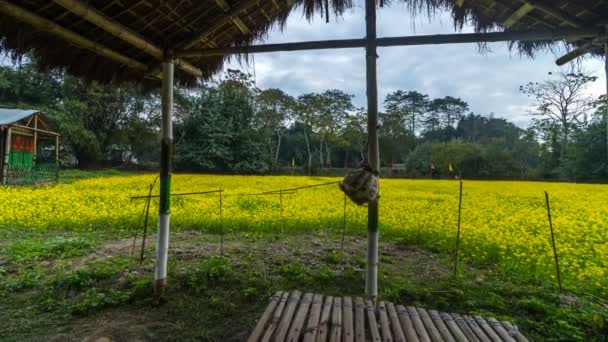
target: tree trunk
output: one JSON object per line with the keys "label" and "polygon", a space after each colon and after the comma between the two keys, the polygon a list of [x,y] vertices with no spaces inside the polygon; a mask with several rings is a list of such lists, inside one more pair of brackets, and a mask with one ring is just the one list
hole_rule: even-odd
{"label": "tree trunk", "polygon": [[326,151],[326,155],[327,167],[330,168],[331,168],[331,158],[330,149],[326,141],[325,143]]}
{"label": "tree trunk", "polygon": [[311,173],[312,157],[309,140],[308,136],[307,131],[308,130],[304,129],[304,136],[305,138],[308,155],[308,174],[310,177]]}
{"label": "tree trunk", "polygon": [[280,149],[281,144],[282,136],[280,132],[277,132],[277,144],[275,156],[274,161],[275,165],[278,165],[278,161],[279,157]]}
{"label": "tree trunk", "polygon": [[324,144],[322,137],[320,140],[319,153],[320,162],[320,166],[323,170],[324,166],[323,149],[323,142]]}

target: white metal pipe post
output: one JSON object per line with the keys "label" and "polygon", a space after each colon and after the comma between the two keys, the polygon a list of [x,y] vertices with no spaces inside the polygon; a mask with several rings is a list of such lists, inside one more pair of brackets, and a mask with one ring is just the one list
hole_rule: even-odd
{"label": "white metal pipe post", "polygon": [[162,65],[162,78],[161,101],[162,112],[161,129],[162,138],[161,143],[160,195],[158,233],[156,251],[155,278],[155,293],[158,300],[162,297],[166,284],[167,264],[169,240],[170,214],[170,196],[171,186],[172,152],[173,137],[172,128],[173,98],[174,63],[172,58],[166,58]]}
{"label": "white metal pipe post", "polygon": [[[366,5],[365,9],[366,17],[366,70],[367,92],[368,122],[368,157],[371,168],[375,171],[379,171],[379,152],[377,128],[378,116],[377,84],[376,45],[376,0],[366,0]],[[366,294],[370,300],[375,300],[377,296],[378,249],[378,199],[369,203],[368,208],[368,240],[367,253],[366,276]]]}

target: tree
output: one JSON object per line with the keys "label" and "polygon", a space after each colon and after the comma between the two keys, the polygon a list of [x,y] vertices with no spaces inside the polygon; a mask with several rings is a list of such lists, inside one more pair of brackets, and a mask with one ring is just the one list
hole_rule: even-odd
{"label": "tree", "polygon": [[[290,96],[278,88],[262,90],[258,93],[256,98],[257,110],[257,116],[260,121],[262,128],[268,130],[269,134],[267,134],[269,151],[275,168],[278,162],[281,144],[284,130],[289,126],[293,118],[293,112],[295,108],[295,100]],[[276,142],[273,143],[272,138],[273,133],[276,137]]]}
{"label": "tree", "polygon": [[427,110],[429,103],[428,96],[415,91],[410,91],[406,92],[399,90],[392,93],[388,94],[384,102],[385,108],[384,119],[387,123],[387,127],[396,128],[407,130],[413,135],[417,133],[419,122],[422,116]]}
{"label": "tree", "polygon": [[568,72],[549,73],[551,78],[541,82],[532,82],[520,87],[520,91],[534,99],[534,103],[536,108],[531,114],[535,119],[537,126],[551,128],[555,126],[559,128],[561,135],[561,148],[560,158],[563,158],[567,149],[571,131],[587,124],[587,116],[594,107],[595,102],[591,97],[587,95],[586,91],[590,83],[596,81],[597,77],[590,75],[577,66],[573,66]]}

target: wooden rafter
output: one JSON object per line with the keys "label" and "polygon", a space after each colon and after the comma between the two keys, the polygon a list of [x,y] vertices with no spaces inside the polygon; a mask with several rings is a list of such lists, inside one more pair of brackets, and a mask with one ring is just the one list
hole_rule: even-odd
{"label": "wooden rafter", "polygon": [[[161,62],[163,58],[163,51],[152,43],[121,24],[107,17],[90,6],[77,0],[54,0],[54,2],[116,37],[130,44],[140,50],[152,56]],[[185,61],[179,61],[178,66],[191,75],[197,77],[201,76],[202,72],[197,68]]]}
{"label": "wooden rafter", "polygon": [[585,26],[578,18],[574,17],[562,10],[551,5],[545,3],[538,0],[524,0],[524,3],[528,4],[541,11],[560,20],[573,27],[577,28]]}
{"label": "wooden rafter", "polygon": [[194,36],[181,43],[175,45],[180,48],[187,49],[198,43],[202,40],[206,38],[220,28],[231,21],[233,16],[236,16],[242,12],[255,5],[256,5],[258,0],[248,0],[243,2],[236,6],[232,7],[226,15],[219,18],[209,24],[205,29],[200,32],[193,35]]}
{"label": "wooden rafter", "polygon": [[503,24],[506,28],[510,28],[511,27],[515,24],[521,19],[534,9],[534,8],[535,7],[528,3],[525,3],[517,10],[510,16],[505,20]]}
{"label": "wooden rafter", "polygon": [[[232,17],[231,15],[231,20],[236,27],[244,34],[246,34],[250,33],[250,31],[246,24],[237,16],[239,15],[233,15]],[[231,6],[224,0],[215,0],[216,4],[226,13],[230,13]]]}
{"label": "wooden rafter", "polygon": [[17,19],[26,22],[39,30],[59,37],[80,48],[88,50],[136,70],[147,72],[148,67],[144,64],[82,36],[70,30],[64,28],[54,22],[4,0],[0,0],[0,12]]}

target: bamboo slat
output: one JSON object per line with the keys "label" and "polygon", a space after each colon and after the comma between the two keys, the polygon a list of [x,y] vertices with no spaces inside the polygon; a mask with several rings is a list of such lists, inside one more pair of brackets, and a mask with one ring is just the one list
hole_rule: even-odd
{"label": "bamboo slat", "polygon": [[378,314],[380,322],[380,326],[382,339],[383,342],[392,342],[393,340],[389,321],[385,302],[381,301],[378,306]]}
{"label": "bamboo slat", "polygon": [[283,292],[279,303],[274,313],[272,320],[263,337],[261,341],[264,342],[270,341],[271,338],[275,330],[281,319],[281,316],[287,301],[289,294],[288,292]]}
{"label": "bamboo slat", "polygon": [[454,338],[452,337],[451,333],[446,325],[443,321],[440,315],[437,311],[433,310],[429,310],[429,314],[435,325],[443,338],[443,341],[450,342],[455,342]]}
{"label": "bamboo slat", "polygon": [[264,329],[268,320],[272,315],[274,311],[280,300],[283,293],[279,291],[272,296],[267,307],[262,316],[258,321],[254,330],[250,336],[247,342],[257,342],[260,337],[264,333]]}
{"label": "bamboo slat", "polygon": [[492,318],[473,317],[454,313],[446,313],[409,306],[395,305],[389,302],[380,301],[376,307],[370,300],[365,301],[360,297],[327,297],[317,294],[294,291],[292,293],[279,291],[270,298],[268,305],[258,321],[247,341],[252,342],[364,342],[451,342],[528,342],[526,338],[511,322],[502,322]]}
{"label": "bamboo slat", "polygon": [[330,342],[341,342],[342,338],[342,297],[335,297],[334,299],[332,311],[331,328],[330,338]]}
{"label": "bamboo slat", "polygon": [[426,310],[422,308],[418,308],[418,311],[420,315],[420,317],[430,337],[433,342],[439,342],[443,341],[441,334],[438,329],[433,322],[429,314]]}
{"label": "bamboo slat", "polygon": [[463,332],[459,326],[450,314],[441,312],[440,315],[442,320],[446,325],[450,331],[454,339],[459,342],[467,342],[468,340]]}
{"label": "bamboo slat", "polygon": [[405,334],[406,340],[409,342],[419,342],[420,340],[417,334],[412,321],[406,308],[399,304],[396,308],[399,316],[400,322]]}
{"label": "bamboo slat", "polygon": [[381,340],[379,330],[377,324],[377,322],[375,312],[375,308],[372,302],[368,300],[366,302],[366,308],[367,318],[370,330],[371,341],[376,342],[382,341]]}
{"label": "bamboo slat", "polygon": [[413,323],[420,341],[425,342],[430,342],[431,340],[430,336],[423,322],[419,312],[414,307],[408,306],[407,309],[410,317]]}
{"label": "bamboo slat", "polygon": [[365,306],[363,302],[362,298],[358,297],[355,300],[355,342],[365,342],[366,337],[365,332]]}
{"label": "bamboo slat", "polygon": [[452,314],[451,314],[457,324],[458,324],[462,331],[465,335],[468,341],[475,342],[479,342],[479,340],[471,328],[468,326],[463,317],[458,314],[454,313]]}
{"label": "bamboo slat", "polygon": [[325,342],[327,339],[331,309],[332,309],[333,297],[328,295],[325,300],[322,310],[321,317],[319,325],[317,337],[316,342]]}
{"label": "bamboo slat", "polygon": [[300,301],[300,305],[299,306],[288,333],[287,337],[287,341],[292,342],[298,342],[301,334],[303,326],[309,310],[313,297],[313,293],[306,293]]}
{"label": "bamboo slat", "polygon": [[287,304],[282,315],[282,318],[277,328],[275,337],[275,341],[284,341],[290,325],[292,318],[300,299],[301,292],[296,290],[292,293],[287,302]]}
{"label": "bamboo slat", "polygon": [[463,317],[468,326],[472,329],[478,338],[481,342],[493,342],[490,338],[484,331],[477,323],[474,318],[470,316],[464,315]]}
{"label": "bamboo slat", "polygon": [[395,342],[406,342],[405,336],[397,313],[395,307],[393,303],[387,303],[387,310],[392,330],[393,336]]}
{"label": "bamboo slat", "polygon": [[504,321],[501,322],[505,328],[509,333],[511,335],[515,338],[517,342],[528,342],[528,339],[522,335],[519,331],[515,325],[514,327],[511,323]]}
{"label": "bamboo slat", "polygon": [[484,318],[479,316],[475,316],[475,319],[478,324],[492,341],[500,341],[500,337],[497,335],[489,324]]}
{"label": "bamboo slat", "polygon": [[487,320],[489,324],[493,329],[500,337],[502,341],[511,342],[516,342],[516,340],[511,336],[509,334],[500,323],[494,318],[491,317],[487,319]]}
{"label": "bamboo slat", "polygon": [[317,336],[319,324],[319,320],[321,315],[321,309],[323,302],[323,296],[319,294],[315,294],[313,298],[312,304],[310,310],[310,314],[307,322],[306,329],[303,340],[305,342],[315,342]]}
{"label": "bamboo slat", "polygon": [[353,310],[353,305],[351,297],[344,297],[343,306],[342,317],[343,315],[343,320],[342,324],[344,329],[343,336],[343,342],[354,342],[354,333]]}

